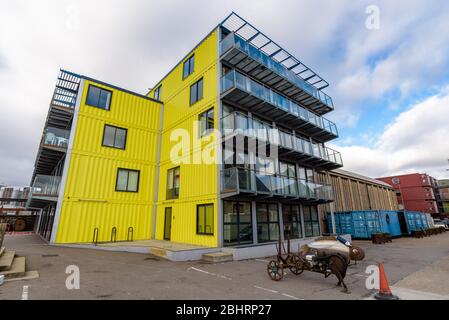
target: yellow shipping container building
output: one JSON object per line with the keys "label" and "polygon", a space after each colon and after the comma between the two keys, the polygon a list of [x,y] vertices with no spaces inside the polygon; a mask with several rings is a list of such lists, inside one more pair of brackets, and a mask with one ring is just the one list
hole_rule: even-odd
{"label": "yellow shipping container building", "polygon": [[304,239],[319,236],[323,230],[318,208],[334,201],[332,185],[320,180],[320,175],[343,166],[340,153],[327,147],[326,143],[338,137],[337,126],[323,116],[334,109],[332,99],[323,92],[329,84],[315,72],[237,14],[233,13],[217,26],[162,79],[146,94],[138,94],[83,75],[61,70],[51,102],[35,164],[29,206],[42,208],[36,232],[52,244],[71,244],[145,240],[154,239],[211,248],[257,246],[276,243],[277,239]]}

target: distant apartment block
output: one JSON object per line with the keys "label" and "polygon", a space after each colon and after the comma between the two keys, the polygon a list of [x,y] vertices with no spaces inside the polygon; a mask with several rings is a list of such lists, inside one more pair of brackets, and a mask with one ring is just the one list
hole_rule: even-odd
{"label": "distant apartment block", "polygon": [[438,203],[438,187],[436,179],[426,174],[416,173],[408,174],[386,177],[376,178],[391,185],[395,190],[400,209],[403,209],[411,211],[418,211],[428,213],[435,217],[439,216],[440,213]]}
{"label": "distant apartment block", "polygon": [[449,179],[442,179],[437,181],[437,185],[439,201],[438,200],[439,206],[439,212],[447,216],[449,213]]}

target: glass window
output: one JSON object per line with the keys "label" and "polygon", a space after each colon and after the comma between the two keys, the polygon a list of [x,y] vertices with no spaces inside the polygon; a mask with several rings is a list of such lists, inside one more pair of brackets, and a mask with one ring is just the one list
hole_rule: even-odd
{"label": "glass window", "polygon": [[284,235],[285,239],[295,239],[302,238],[302,232],[300,214],[299,207],[296,205],[283,205],[282,210],[284,230]]}
{"label": "glass window", "polygon": [[199,115],[200,129],[200,136],[202,137],[210,133],[214,128],[214,108],[212,108],[207,111],[202,113]]}
{"label": "glass window", "polygon": [[105,125],[104,129],[103,140],[102,146],[103,145],[104,146],[116,148],[121,149],[125,149],[127,132],[127,129],[117,127],[108,125]]}
{"label": "glass window", "polygon": [[161,91],[162,85],[160,85],[154,92],[154,99],[159,100],[161,100]]}
{"label": "glass window", "polygon": [[110,105],[112,92],[108,90],[104,89],[98,87],[93,85],[89,85],[88,93],[87,95],[86,104],[91,106],[96,107],[103,109],[108,110],[110,109]]}
{"label": "glass window", "polygon": [[131,192],[138,192],[138,188],[139,182],[140,171],[127,169],[123,169],[119,168],[117,173],[116,190],[116,191]]}
{"label": "glass window", "polygon": [[317,208],[316,206],[303,206],[304,216],[304,220],[305,236],[308,237],[313,237],[320,236],[321,233],[320,228],[319,217],[318,213]]}
{"label": "glass window", "polygon": [[190,88],[190,105],[192,105],[203,98],[203,79],[200,79],[200,80],[193,84]]}
{"label": "glass window", "polygon": [[176,167],[167,171],[167,184],[166,195],[166,199],[175,199],[179,198],[180,177],[180,167]]}
{"label": "glass window", "polygon": [[184,79],[189,76],[189,75],[193,73],[194,69],[194,55],[193,55],[185,61],[183,65],[183,79]]}
{"label": "glass window", "polygon": [[257,203],[256,208],[257,229],[258,237],[258,242],[260,243],[272,241],[275,241],[279,239],[279,224],[278,211],[277,204],[269,204]]}
{"label": "glass window", "polygon": [[223,233],[224,245],[227,246],[236,245],[249,244],[253,243],[253,233],[251,215],[251,204],[248,202],[242,202],[224,201],[224,206],[223,210],[224,218]]}
{"label": "glass window", "polygon": [[214,228],[213,224],[214,220],[214,211],[213,204],[208,204],[204,205],[198,205],[197,208],[197,234],[209,235],[213,235],[214,233]]}

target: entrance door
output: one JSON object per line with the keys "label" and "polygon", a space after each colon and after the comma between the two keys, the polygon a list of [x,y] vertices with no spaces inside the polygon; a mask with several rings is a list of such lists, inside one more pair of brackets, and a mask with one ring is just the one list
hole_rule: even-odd
{"label": "entrance door", "polygon": [[171,207],[167,207],[166,209],[165,207],[165,214],[164,233],[164,240],[170,240],[171,238],[171,231],[172,213],[172,209]]}
{"label": "entrance door", "polygon": [[405,217],[404,212],[398,212],[398,217],[400,228],[402,234],[408,234],[408,230],[406,221]]}

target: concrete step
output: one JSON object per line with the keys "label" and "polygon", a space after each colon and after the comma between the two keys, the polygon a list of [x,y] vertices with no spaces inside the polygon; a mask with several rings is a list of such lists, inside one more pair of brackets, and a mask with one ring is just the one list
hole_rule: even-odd
{"label": "concrete step", "polygon": [[1,257],[5,250],[5,247],[1,247],[0,250],[0,257]]}
{"label": "concrete step", "polygon": [[26,271],[24,275],[20,277],[16,277],[7,279],[5,279],[5,282],[13,281],[26,280],[34,279],[39,278],[39,274],[38,271]]}
{"label": "concrete step", "polygon": [[218,252],[215,252],[211,253],[206,253],[202,255],[202,259],[204,262],[213,263],[217,263],[228,262],[233,261],[233,255],[232,253]]}
{"label": "concrete step", "polygon": [[24,257],[15,257],[9,269],[8,270],[0,271],[0,275],[4,275],[6,280],[7,279],[16,278],[25,276],[26,270],[26,258]]}
{"label": "concrete step", "polygon": [[11,251],[5,250],[1,257],[0,258],[0,271],[7,270],[10,268],[13,262],[15,255],[15,251]]}

